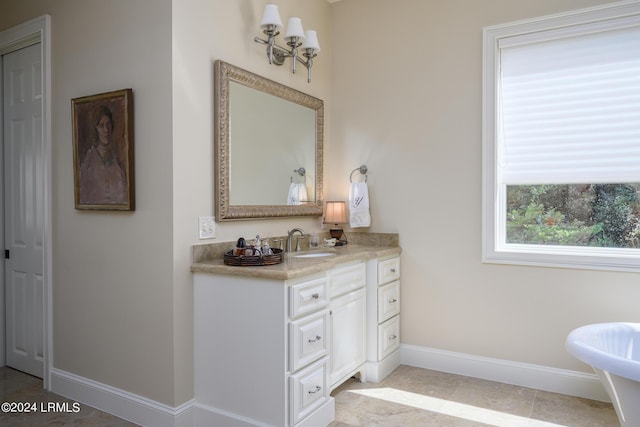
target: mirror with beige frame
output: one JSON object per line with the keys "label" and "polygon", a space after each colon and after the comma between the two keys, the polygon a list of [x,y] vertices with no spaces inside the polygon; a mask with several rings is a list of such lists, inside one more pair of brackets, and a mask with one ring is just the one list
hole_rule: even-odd
{"label": "mirror with beige frame", "polygon": [[324,106],[322,100],[270,80],[222,61],[218,60],[215,64],[214,124],[215,128],[215,208],[217,221],[322,215],[323,151],[323,132]]}

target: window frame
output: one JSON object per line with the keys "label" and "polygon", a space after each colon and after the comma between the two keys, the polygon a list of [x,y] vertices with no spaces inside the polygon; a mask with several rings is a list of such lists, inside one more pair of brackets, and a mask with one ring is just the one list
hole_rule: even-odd
{"label": "window frame", "polygon": [[489,263],[622,271],[640,272],[640,249],[562,246],[558,245],[534,245],[506,243],[506,184],[498,185],[497,157],[498,153],[498,89],[500,72],[498,47],[500,39],[542,32],[559,31],[583,24],[588,24],[626,17],[640,17],[640,0],[628,0],[595,7],[492,26],[483,28],[483,107],[482,111],[483,135],[482,161],[483,165],[482,190],[482,263]]}

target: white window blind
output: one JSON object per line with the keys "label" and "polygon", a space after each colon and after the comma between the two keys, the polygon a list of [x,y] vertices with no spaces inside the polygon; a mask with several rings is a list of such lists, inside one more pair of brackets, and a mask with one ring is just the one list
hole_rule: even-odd
{"label": "white window blind", "polygon": [[498,181],[504,184],[555,184],[640,182],[640,21],[637,16],[622,29],[610,29],[600,23],[597,29],[578,26],[555,33],[546,32],[543,40],[533,34],[527,34],[501,40],[499,50],[498,109],[498,144],[497,163]]}

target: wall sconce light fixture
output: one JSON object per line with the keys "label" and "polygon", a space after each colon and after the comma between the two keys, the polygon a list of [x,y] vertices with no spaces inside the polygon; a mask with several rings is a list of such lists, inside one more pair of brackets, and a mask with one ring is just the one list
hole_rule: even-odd
{"label": "wall sconce light fixture", "polygon": [[330,229],[330,236],[338,240],[335,246],[339,246],[345,243],[340,241],[343,234],[343,229],[339,228],[338,224],[347,223],[346,204],[344,201],[326,201],[325,217],[323,223],[328,224],[334,224],[335,226]]}
{"label": "wall sconce light fixture", "polygon": [[[302,26],[301,19],[297,17],[293,17],[289,18],[287,28],[284,37],[289,49],[277,45],[275,41],[275,37],[280,34],[280,29],[282,25],[277,5],[268,3],[265,7],[264,12],[260,26],[264,34],[268,37],[267,41],[258,37],[254,37],[254,41],[258,43],[267,45],[266,51],[270,64],[283,65],[287,57],[291,57],[293,62],[292,67],[292,72],[296,73],[296,63],[299,62],[307,68],[307,81],[310,82],[311,78],[311,69],[313,64],[313,60],[320,51],[316,30],[310,30],[304,31]],[[299,47],[302,51],[302,55],[305,59],[301,58],[298,51]]]}

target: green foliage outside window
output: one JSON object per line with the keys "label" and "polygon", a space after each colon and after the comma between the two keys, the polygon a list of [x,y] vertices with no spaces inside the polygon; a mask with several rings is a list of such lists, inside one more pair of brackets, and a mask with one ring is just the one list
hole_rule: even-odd
{"label": "green foliage outside window", "polygon": [[640,248],[640,184],[589,184],[585,185],[561,185],[507,186],[507,243],[630,248]]}

